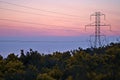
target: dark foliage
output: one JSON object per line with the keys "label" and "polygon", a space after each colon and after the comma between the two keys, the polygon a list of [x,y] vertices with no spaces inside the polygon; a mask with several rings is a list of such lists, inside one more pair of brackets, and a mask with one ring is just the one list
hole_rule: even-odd
{"label": "dark foliage", "polygon": [[21,54],[19,58],[18,55],[13,54],[9,54],[7,58],[3,58],[0,54],[0,80],[120,80],[120,43],[110,43],[112,44],[103,47],[97,48],[90,48],[84,49],[80,48],[76,50],[63,52],[64,53],[59,52],[55,52],[52,54],[41,54],[36,51],[34,51],[31,49],[26,53],[24,53],[24,50],[21,50]]}

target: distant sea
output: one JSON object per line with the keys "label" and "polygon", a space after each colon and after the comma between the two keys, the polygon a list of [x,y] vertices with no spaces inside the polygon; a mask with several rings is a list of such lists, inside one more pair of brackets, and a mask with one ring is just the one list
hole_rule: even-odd
{"label": "distant sea", "polygon": [[[85,36],[81,36],[79,37],[28,37],[30,38],[21,37],[23,38],[19,37],[1,37],[0,40],[0,55],[4,56],[2,57],[7,57],[7,55],[11,53],[16,53],[14,54],[18,55],[20,54],[20,50],[24,50],[25,54],[28,50],[29,51],[30,48],[34,50],[34,51],[38,51],[39,53],[50,54],[56,51],[65,52],[63,51],[68,51],[72,50],[77,49],[80,47],[85,49],[86,48],[90,47],[91,46],[89,41],[89,37]],[[112,37],[111,40],[114,40]]]}

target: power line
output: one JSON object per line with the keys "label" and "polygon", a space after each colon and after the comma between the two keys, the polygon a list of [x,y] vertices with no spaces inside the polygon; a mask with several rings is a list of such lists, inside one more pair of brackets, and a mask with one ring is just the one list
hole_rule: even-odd
{"label": "power line", "polygon": [[[42,14],[34,13],[23,11],[11,9],[4,8],[0,8],[0,9],[5,10],[13,11],[17,12],[30,14],[37,15],[47,16],[51,16],[53,15],[48,15]],[[62,16],[61,18],[63,18]]]}
{"label": "power line", "polygon": [[[73,30],[83,29],[81,28],[75,28],[62,26],[52,25],[43,24],[30,22],[21,21],[17,20],[5,19],[0,19],[2,21],[7,21],[20,23],[31,24],[37,25],[50,26],[58,27],[63,27],[61,29],[66,28],[75,29]],[[54,29],[54,28],[53,27],[53,29]],[[61,28],[59,28],[59,29],[60,29]]]}
{"label": "power line", "polygon": [[16,6],[25,8],[34,10],[38,10],[38,11],[51,13],[62,15],[74,17],[78,18],[79,17],[81,16],[71,15],[67,14],[58,12],[53,11],[45,10],[40,9],[27,6],[17,4],[8,2],[2,1],[0,1],[1,2],[6,4],[15,5]]}
{"label": "power line", "polygon": [[[40,31],[42,30],[40,29],[45,29],[41,31],[43,32],[45,32],[45,30],[59,30],[62,31],[60,30],[64,31],[68,31],[66,32],[73,31],[78,31],[78,29],[68,29],[60,28],[62,29],[58,28],[60,29],[52,28],[37,28],[30,26],[28,26],[35,29],[36,30]],[[10,27],[10,28],[11,30],[12,28],[11,27],[13,27],[11,24],[11,26],[9,25],[0,25],[0,27],[3,26],[5,26],[2,28],[6,27]],[[15,27],[17,27],[17,26],[13,26]]]}
{"label": "power line", "polygon": [[[46,14],[36,13],[24,11],[17,10],[13,9],[3,8],[0,7],[1,10],[14,11],[14,12],[23,13],[35,15],[42,16],[49,16],[57,18],[55,17],[60,18],[64,19],[63,18],[66,20],[67,20],[68,23],[68,20],[73,20],[73,18],[68,17],[70,18],[68,18],[57,16]],[[70,22],[71,22],[72,21],[70,21]]]}

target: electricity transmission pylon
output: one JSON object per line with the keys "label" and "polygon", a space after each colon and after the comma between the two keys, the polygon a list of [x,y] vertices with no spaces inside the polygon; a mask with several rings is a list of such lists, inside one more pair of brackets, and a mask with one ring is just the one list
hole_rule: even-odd
{"label": "electricity transmission pylon", "polygon": [[101,20],[102,15],[105,21],[105,14],[104,14],[100,12],[95,12],[95,13],[90,15],[90,19],[91,21],[92,17],[95,17],[95,21],[94,22],[87,25],[85,25],[85,30],[87,26],[88,27],[91,26],[95,27],[95,34],[93,35],[94,37],[94,48],[101,47],[102,45],[101,40],[101,36],[104,36],[102,35],[101,34],[101,26],[110,26],[110,30],[111,30],[111,26],[108,24],[102,23]]}

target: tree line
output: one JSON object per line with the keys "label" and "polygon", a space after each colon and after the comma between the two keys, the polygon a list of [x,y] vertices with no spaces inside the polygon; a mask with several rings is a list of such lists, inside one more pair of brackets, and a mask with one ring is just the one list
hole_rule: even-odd
{"label": "tree line", "polygon": [[3,58],[0,54],[0,80],[120,80],[120,43],[111,43],[109,45],[97,48],[89,48],[85,49],[79,48],[78,49],[64,52],[54,52],[50,54],[43,54],[38,52],[31,49],[27,52],[25,54],[24,50],[21,50],[21,52],[20,56],[16,55],[13,53],[9,54],[6,58]]}

